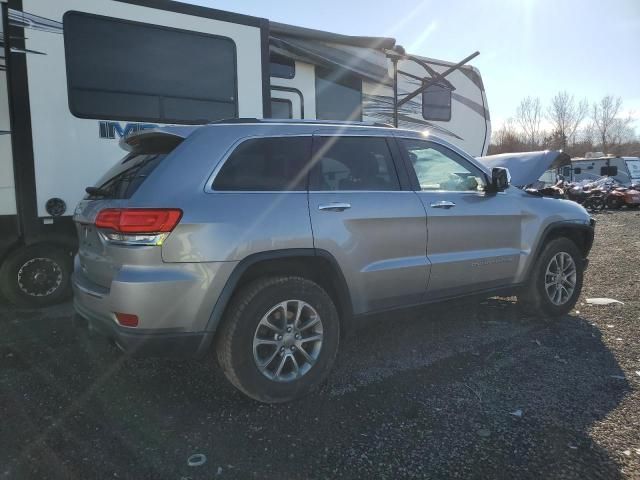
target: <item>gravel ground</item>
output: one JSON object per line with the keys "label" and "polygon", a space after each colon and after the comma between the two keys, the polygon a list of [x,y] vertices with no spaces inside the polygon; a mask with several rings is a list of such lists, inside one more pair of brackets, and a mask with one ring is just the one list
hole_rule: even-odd
{"label": "gravel ground", "polygon": [[[640,212],[599,213],[597,234],[582,298],[575,312],[552,324],[519,317],[514,303],[508,300],[446,305],[371,320],[344,342],[330,381],[314,396],[287,405],[267,406],[250,401],[230,387],[211,361],[127,360],[107,343],[91,341],[72,326],[70,304],[42,310],[16,310],[0,305],[0,478],[149,478],[153,479],[272,478],[640,478],[640,267]],[[585,306],[586,297],[613,297],[625,305]],[[206,454],[206,464],[189,468],[187,458],[196,453]]]}

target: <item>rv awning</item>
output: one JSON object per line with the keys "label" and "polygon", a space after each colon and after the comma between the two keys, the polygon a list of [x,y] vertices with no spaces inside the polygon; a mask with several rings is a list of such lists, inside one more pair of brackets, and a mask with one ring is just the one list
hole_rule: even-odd
{"label": "rv awning", "polygon": [[384,83],[390,83],[391,79],[388,74],[388,61],[382,49],[393,48],[396,39],[383,37],[369,37],[349,36],[270,22],[270,43],[272,51],[292,57],[299,60],[322,66],[349,70],[362,78]]}

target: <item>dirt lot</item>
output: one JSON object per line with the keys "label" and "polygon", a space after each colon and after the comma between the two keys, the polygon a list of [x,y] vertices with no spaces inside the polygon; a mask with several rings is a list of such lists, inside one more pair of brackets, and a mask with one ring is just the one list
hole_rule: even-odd
{"label": "dirt lot", "polygon": [[[345,341],[332,377],[317,395],[288,405],[267,406],[254,403],[232,389],[210,362],[125,359],[108,344],[91,342],[73,327],[70,304],[44,310],[14,310],[0,305],[0,478],[151,478],[155,479],[290,478],[640,478],[640,212],[599,213],[596,239],[581,301],[575,312],[553,324],[519,317],[512,301],[491,301],[484,304],[448,305],[372,321]],[[625,305],[585,306],[586,297],[614,297]],[[208,461],[201,467],[187,467],[187,458],[194,453],[204,453]]]}

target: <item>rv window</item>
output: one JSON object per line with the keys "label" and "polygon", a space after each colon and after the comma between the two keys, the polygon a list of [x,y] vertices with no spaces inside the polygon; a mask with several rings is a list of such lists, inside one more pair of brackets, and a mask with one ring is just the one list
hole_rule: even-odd
{"label": "rv window", "polygon": [[618,171],[617,166],[602,166],[600,170],[600,175],[603,176],[616,176],[618,175]]}
{"label": "rv window", "polygon": [[320,120],[353,120],[360,121],[362,118],[362,80],[358,77],[349,73],[344,70],[332,70],[320,67],[316,67],[316,117]]}
{"label": "rv window", "polygon": [[270,59],[270,76],[273,77],[291,79],[295,77],[295,62],[294,60],[281,55],[275,54],[271,54]]}
{"label": "rv window", "polygon": [[314,163],[310,177],[310,189],[320,191],[333,191],[340,190],[344,191],[359,190],[384,191],[400,189],[399,183],[389,148],[384,138],[376,137],[316,137],[314,143]]}
{"label": "rv window", "polygon": [[291,100],[282,99],[271,99],[271,117],[275,119],[293,119],[292,104]]}
{"label": "rv window", "polygon": [[430,86],[422,93],[422,112],[424,120],[443,121],[451,121],[451,90],[444,86],[435,84]]}
{"label": "rv window", "polygon": [[581,174],[581,169],[580,167],[576,167],[574,170],[574,173],[577,174]]}
{"label": "rv window", "polygon": [[220,191],[298,191],[306,189],[306,171],[305,167],[308,163],[311,149],[311,137],[279,137],[269,138],[250,139],[240,144],[226,161],[214,180],[213,189]]}
{"label": "rv window", "polygon": [[568,177],[570,177],[571,172],[571,168],[569,167],[564,167],[563,170],[563,176]]}
{"label": "rv window", "polygon": [[64,16],[64,29],[68,82],[69,104],[72,113],[81,118],[100,118],[167,123],[198,123],[237,116],[236,71],[236,54],[234,42],[230,38],[220,37],[74,12],[69,12]]}

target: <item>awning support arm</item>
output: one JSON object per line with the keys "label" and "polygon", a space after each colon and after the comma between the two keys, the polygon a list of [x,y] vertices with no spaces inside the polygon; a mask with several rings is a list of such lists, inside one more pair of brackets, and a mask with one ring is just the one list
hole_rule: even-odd
{"label": "awning support arm", "polygon": [[[399,101],[394,101],[394,117],[397,117],[397,112],[400,107],[424,91],[429,87],[440,82],[447,76],[461,67],[479,55],[478,51],[475,52],[456,64],[450,67],[442,73],[438,73],[429,79],[425,79],[423,85]],[[395,89],[397,89],[397,76],[394,80]]]}

